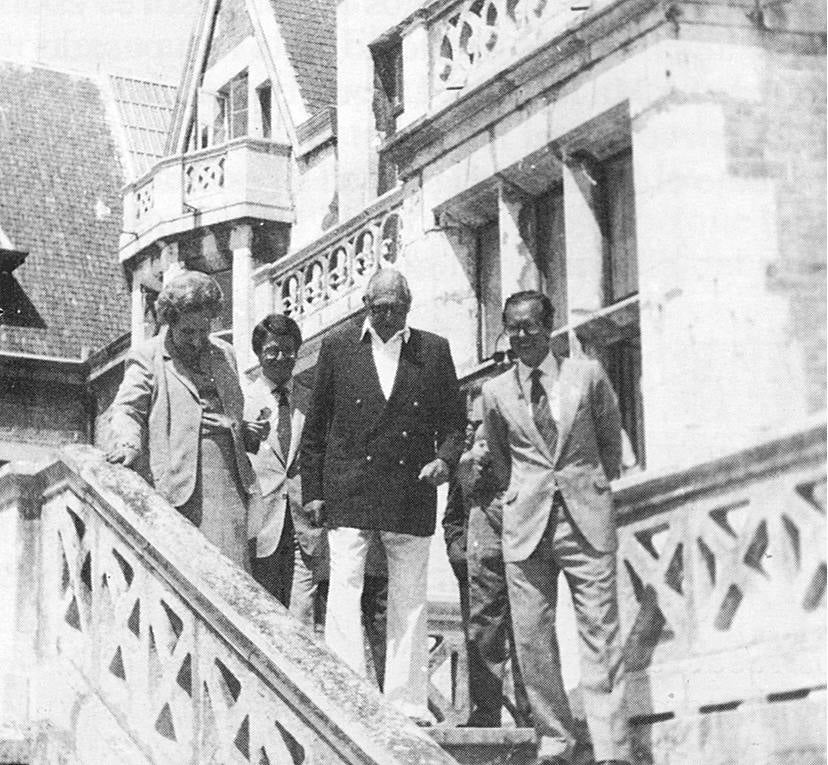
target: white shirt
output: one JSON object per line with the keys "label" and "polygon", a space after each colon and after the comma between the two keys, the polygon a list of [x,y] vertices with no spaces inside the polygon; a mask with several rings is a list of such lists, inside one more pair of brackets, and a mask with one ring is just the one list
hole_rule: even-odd
{"label": "white shirt", "polygon": [[[541,373],[540,382],[546,393],[550,408],[552,417],[556,424],[560,421],[560,392],[558,363],[554,355],[550,351],[538,367]],[[534,368],[528,366],[518,359],[517,366],[520,384],[526,400],[530,416],[532,416],[531,387],[532,383],[530,376]]]}
{"label": "white shirt", "polygon": [[373,358],[382,391],[386,401],[390,398],[397,372],[402,345],[410,338],[410,329],[407,325],[402,329],[389,338],[387,342],[383,342],[370,323],[370,319],[366,318],[361,335],[363,339],[366,333],[370,334]]}

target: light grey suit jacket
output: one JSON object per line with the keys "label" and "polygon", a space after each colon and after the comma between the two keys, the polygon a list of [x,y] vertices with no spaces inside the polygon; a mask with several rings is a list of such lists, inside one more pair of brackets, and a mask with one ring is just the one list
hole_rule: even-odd
{"label": "light grey suit jacket", "polygon": [[298,541],[305,553],[312,556],[323,552],[325,531],[321,528],[312,528],[303,509],[298,459],[307,402],[310,392],[295,379],[293,383],[291,429],[291,441],[287,455],[283,454],[278,438],[277,428],[278,416],[278,402],[271,392],[271,383],[260,374],[245,390],[245,420],[256,420],[264,407],[271,411],[271,428],[269,438],[261,444],[258,452],[250,456],[262,496],[262,517],[257,520],[257,528],[249,528],[249,536],[257,539],[257,557],[266,557],[274,552],[278,544],[284,524],[286,510],[289,506]]}
{"label": "light grey suit jacket", "polygon": [[504,494],[503,521],[503,560],[514,562],[528,558],[536,548],[547,526],[555,490],[560,490],[572,519],[589,544],[598,552],[611,552],[617,547],[614,508],[608,479],[618,476],[621,456],[620,414],[615,393],[600,363],[594,360],[565,358],[559,361],[560,409],[557,443],[553,449],[542,438],[531,415],[529,404],[519,382],[517,366],[489,381],[483,387],[484,426],[495,477]]}
{"label": "light grey suit jacket", "polygon": [[[197,390],[179,361],[170,353],[165,327],[157,336],[132,348],[126,360],[124,377],[112,407],[110,425],[114,443],[132,445],[141,449],[148,443],[151,478],[155,487],[173,506],[179,507],[188,501],[194,490],[197,474],[202,411]],[[255,477],[245,451],[242,423],[244,403],[232,345],[211,336],[208,349],[211,370],[225,414],[229,417],[238,473],[244,491],[249,495],[255,487]]]}

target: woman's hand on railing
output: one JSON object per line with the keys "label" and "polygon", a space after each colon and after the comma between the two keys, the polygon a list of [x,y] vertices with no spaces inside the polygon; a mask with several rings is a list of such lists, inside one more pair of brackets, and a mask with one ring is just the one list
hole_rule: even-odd
{"label": "woman's hand on railing", "polygon": [[110,449],[105,455],[106,461],[112,464],[119,464],[129,468],[133,467],[140,455],[140,449],[134,445],[126,444],[119,444]]}

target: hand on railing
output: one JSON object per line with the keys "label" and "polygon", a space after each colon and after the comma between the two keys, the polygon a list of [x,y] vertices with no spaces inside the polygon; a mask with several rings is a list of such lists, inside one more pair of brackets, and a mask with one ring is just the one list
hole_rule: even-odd
{"label": "hand on railing", "polygon": [[130,444],[119,444],[110,449],[105,455],[106,461],[113,464],[119,464],[124,466],[130,468],[136,463],[140,455],[140,448]]}

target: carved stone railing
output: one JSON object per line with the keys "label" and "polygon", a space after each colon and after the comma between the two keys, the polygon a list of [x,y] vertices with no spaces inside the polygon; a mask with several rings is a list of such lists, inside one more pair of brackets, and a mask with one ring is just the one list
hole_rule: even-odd
{"label": "carved stone railing", "polygon": [[403,228],[402,205],[403,195],[400,189],[382,197],[362,213],[341,225],[312,244],[272,265],[262,267],[255,276],[257,294],[264,290],[270,298],[265,301],[275,311],[291,316],[302,326],[304,337],[311,336],[360,309],[363,289],[371,274],[378,268],[395,263],[401,251]]}
{"label": "carved stone railing", "polygon": [[429,46],[433,63],[431,91],[440,106],[440,96],[448,91],[458,91],[480,82],[562,32],[577,21],[594,3],[589,0],[462,0],[444,7],[429,23]]}
{"label": "carved stone railing", "polygon": [[[679,472],[634,475],[616,482],[615,495],[619,516],[618,583],[628,682],[628,711],[632,718],[636,762],[824,762],[826,646],[826,427],[820,423],[765,444]],[[464,645],[456,624],[447,613],[429,623],[435,645],[432,655],[432,706],[449,724],[461,718],[465,702]],[[452,751],[469,745],[466,734],[441,732],[438,738]],[[558,634],[560,639],[573,644],[576,635]]]}
{"label": "carved stone railing", "polygon": [[0,729],[11,721],[31,731],[42,762],[58,748],[65,762],[198,763],[448,763],[452,760],[410,722],[386,707],[377,693],[334,658],[320,642],[133,473],[106,464],[91,446],[68,449],[62,461],[29,476],[8,471],[0,480],[0,518],[3,522],[4,590],[11,603],[3,623],[1,647],[9,652],[0,671]]}
{"label": "carved stone railing", "polygon": [[124,233],[121,249],[121,261],[127,260],[155,241],[196,228],[247,217],[289,223],[293,221],[293,205],[290,169],[290,147],[272,141],[248,137],[234,140],[222,145],[162,159],[144,176],[124,189]]}

